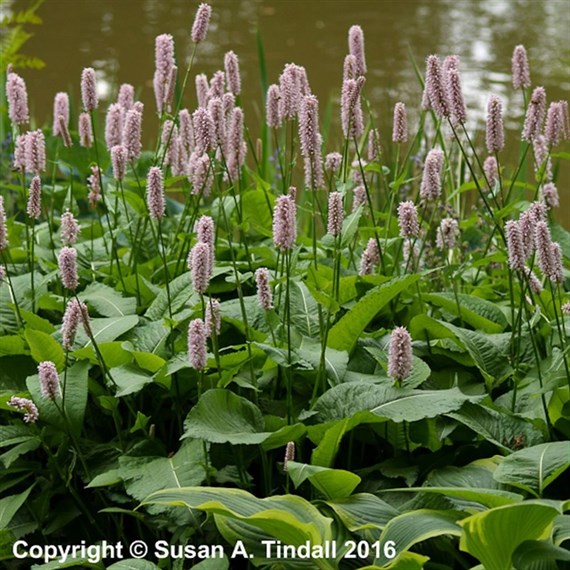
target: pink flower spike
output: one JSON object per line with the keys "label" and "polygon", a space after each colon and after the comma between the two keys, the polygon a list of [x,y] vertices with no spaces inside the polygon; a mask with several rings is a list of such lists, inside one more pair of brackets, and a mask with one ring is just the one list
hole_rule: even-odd
{"label": "pink flower spike", "polygon": [[158,167],[150,167],[147,179],[147,205],[150,215],[155,219],[159,219],[163,217],[165,213],[165,207],[163,183],[163,175],[161,169]]}
{"label": "pink flower spike", "polygon": [[206,346],[207,337],[206,328],[204,322],[200,319],[195,319],[190,321],[188,329],[188,358],[192,367],[199,371],[203,371],[206,367],[207,363],[207,344]]}
{"label": "pink flower spike", "polygon": [[83,107],[86,112],[92,112],[98,107],[98,101],[96,89],[96,76],[94,68],[84,68],[82,72],[81,81],[81,92]]}
{"label": "pink flower spike", "polygon": [[65,246],[61,249],[58,260],[60,273],[60,278],[63,286],[71,291],[75,291],[79,283],[79,280],[77,272],[77,252],[74,248]]}
{"label": "pink flower spike", "polygon": [[399,384],[410,375],[412,368],[412,340],[410,335],[405,327],[396,327],[392,332],[390,339],[388,362],[388,376],[392,377]]}
{"label": "pink flower spike", "polygon": [[212,9],[208,4],[204,3],[199,5],[196,14],[191,33],[191,38],[194,43],[198,43],[204,41],[206,37]]}

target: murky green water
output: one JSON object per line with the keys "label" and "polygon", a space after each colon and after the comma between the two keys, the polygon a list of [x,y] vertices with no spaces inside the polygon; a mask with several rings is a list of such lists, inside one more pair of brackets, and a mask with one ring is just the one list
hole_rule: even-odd
{"label": "murky green water", "polygon": [[[517,43],[524,43],[529,53],[533,85],[544,85],[550,101],[570,97],[570,1],[563,0],[212,0],[213,18],[206,42],[200,45],[195,70],[209,74],[223,66],[223,54],[231,48],[239,55],[242,70],[243,98],[250,123],[255,123],[254,115],[259,116],[261,95],[256,38],[257,29],[263,39],[269,82],[275,81],[284,63],[293,62],[306,66],[312,89],[321,99],[321,116],[330,97],[333,101],[333,117],[337,115],[343,57],[347,51],[347,30],[352,24],[359,23],[365,31],[368,71],[366,91],[385,137],[390,137],[392,108],[395,101],[402,100],[411,108],[418,108],[421,93],[410,58],[412,53],[422,69],[425,56],[431,53],[460,55],[464,88],[472,124],[484,116],[485,103],[490,92],[504,97],[511,152],[516,154],[523,105],[521,93],[513,93],[510,71],[512,50]],[[78,99],[81,68],[92,65],[98,70],[102,98],[114,99],[118,83],[129,82],[138,87],[148,110],[155,109],[152,87],[154,64],[154,37],[161,33],[171,33],[175,39],[179,68],[189,52],[189,33],[197,4],[188,0],[47,0],[39,12],[45,22],[26,45],[25,52],[42,57],[48,65],[41,71],[23,72],[30,92],[34,113],[40,122],[51,120],[52,99],[57,91],[68,90]],[[570,228],[570,166],[567,161],[560,168],[558,185],[563,205],[557,217]],[[4,8],[28,6],[27,0],[3,0]],[[154,136],[155,128],[146,112],[146,135]],[[192,88],[188,105],[194,106],[195,96]]]}

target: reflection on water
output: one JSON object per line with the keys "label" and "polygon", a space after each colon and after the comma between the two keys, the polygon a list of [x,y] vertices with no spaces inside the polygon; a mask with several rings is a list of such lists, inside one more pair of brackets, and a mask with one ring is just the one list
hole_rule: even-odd
{"label": "reflection on water", "polygon": [[[515,44],[524,43],[530,56],[532,84],[546,87],[549,100],[568,99],[570,92],[570,1],[559,0],[212,0],[213,16],[207,39],[199,48],[195,70],[211,74],[223,65],[223,54],[231,48],[239,55],[242,72],[243,98],[250,122],[261,114],[261,93],[256,38],[258,28],[264,44],[269,82],[275,81],[284,64],[292,61],[306,67],[312,88],[321,101],[322,116],[330,96],[334,100],[333,114],[337,114],[343,58],[347,51],[347,30],[355,22],[364,28],[368,69],[366,92],[382,131],[389,137],[392,110],[395,100],[402,100],[411,108],[418,108],[421,94],[410,55],[414,57],[423,71],[423,60],[428,53],[460,54],[463,82],[472,126],[483,117],[487,97],[492,92],[504,98],[511,146],[516,153],[523,104],[521,94],[513,92],[510,73],[511,54]],[[189,55],[189,33],[198,2],[181,0],[47,0],[39,12],[45,22],[26,45],[25,52],[43,57],[47,64],[45,70],[23,72],[31,95],[33,111],[40,122],[49,121],[54,93],[61,90],[69,90],[77,101],[81,68],[91,65],[97,69],[101,99],[115,98],[118,83],[129,82],[139,88],[139,95],[149,110],[155,108],[152,89],[154,65],[154,36],[168,32],[175,37],[179,68]],[[570,228],[570,168],[566,162],[561,168],[558,183],[566,219],[562,221]],[[2,0],[18,9],[28,6],[27,0]],[[187,105],[195,106],[195,95],[191,89]]]}

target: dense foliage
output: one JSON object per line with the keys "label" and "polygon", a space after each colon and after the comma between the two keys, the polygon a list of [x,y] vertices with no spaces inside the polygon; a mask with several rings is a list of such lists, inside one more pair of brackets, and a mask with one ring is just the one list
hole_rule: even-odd
{"label": "dense foliage", "polygon": [[[339,122],[319,126],[318,105],[302,67],[288,64],[277,84],[268,87],[260,42],[260,66],[268,116],[258,138],[244,129],[237,56],[226,54],[225,73],[196,77],[197,95],[189,88],[200,64],[200,45],[207,31],[209,10],[202,4],[192,31],[192,51],[176,83],[172,37],[158,37],[154,84],[158,113],[133,101],[130,86],[122,87],[117,103],[104,110],[97,100],[95,71],[82,71],[82,109],[73,109],[71,127],[67,95],[57,95],[53,125],[31,130],[16,69],[9,70],[2,119],[9,136],[3,141],[0,216],[0,557],[15,569],[32,563],[14,560],[13,543],[66,544],[145,541],[184,546],[224,545],[225,558],[200,562],[199,568],[424,568],[549,569],[568,561],[570,460],[569,287],[570,234],[554,221],[557,162],[569,159],[567,104],[555,101],[547,110],[540,91],[532,90],[524,50],[516,48],[513,65],[515,87],[530,109],[520,122],[523,139],[505,141],[520,157],[514,165],[505,164],[501,100],[490,98],[485,137],[470,134],[462,100],[458,58],[428,58],[424,100],[409,118],[404,103],[396,104],[393,135],[375,130],[376,116],[366,97],[364,46],[361,28],[350,29]],[[187,568],[180,552],[158,561],[150,551],[148,561],[76,560],[34,567]],[[294,561],[263,545],[268,539],[295,546],[336,546],[334,555]],[[158,126],[157,141],[141,151],[140,120],[146,137]],[[230,557],[238,541],[253,558]]]}

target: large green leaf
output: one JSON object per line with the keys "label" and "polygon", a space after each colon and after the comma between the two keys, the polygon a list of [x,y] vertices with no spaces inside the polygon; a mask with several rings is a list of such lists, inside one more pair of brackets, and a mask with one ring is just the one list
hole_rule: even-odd
{"label": "large green leaf", "polygon": [[342,521],[345,526],[352,532],[356,532],[366,529],[383,529],[389,521],[400,514],[395,508],[376,496],[368,493],[359,493],[346,498],[327,501],[327,504],[332,508]]}
{"label": "large green leaf", "polygon": [[[406,551],[414,545],[428,539],[443,535],[461,536],[461,529],[456,522],[462,517],[458,513],[450,511],[438,511],[426,509],[419,509],[396,516],[387,523],[379,539],[381,544],[385,544],[392,540],[395,544],[398,555]],[[382,553],[381,557],[375,559],[374,563],[380,565],[388,564],[391,560]]]}
{"label": "large green leaf", "polygon": [[462,393],[459,389],[455,387],[447,390],[416,390],[399,398],[380,404],[372,409],[372,413],[396,422],[401,422],[405,421],[410,422],[417,421],[426,418],[436,417],[444,413],[448,413],[461,407],[464,403],[474,399],[472,396],[468,396]]}
{"label": "large green leaf", "polygon": [[544,435],[529,421],[523,418],[494,410],[478,404],[468,402],[457,412],[450,412],[449,416],[466,425],[484,438],[492,442],[502,450],[508,452],[518,439],[522,438],[526,445],[535,445],[544,442]]}
{"label": "large green leaf", "polygon": [[50,335],[44,332],[38,330],[26,329],[25,336],[31,351],[32,356],[36,362],[49,361],[53,362],[58,370],[63,370],[65,363],[65,355],[62,346]]}
{"label": "large green leaf", "polygon": [[201,484],[205,478],[205,468],[201,465],[205,463],[203,443],[196,440],[185,440],[179,450],[171,457],[149,457],[123,456],[119,458],[119,466],[118,475],[125,483],[125,487],[130,496],[138,500],[142,500],[152,493],[165,489],[172,489]]}
{"label": "large green leaf", "polygon": [[312,485],[328,499],[342,498],[350,496],[351,494],[361,481],[361,478],[357,475],[348,471],[328,468],[291,461],[287,462],[287,472],[297,489],[305,480],[309,480]]}
{"label": "large green leaf", "polygon": [[566,441],[551,442],[526,448],[516,452],[504,458],[494,473],[494,478],[500,482],[521,488],[537,496],[541,496],[545,488],[570,466],[570,442]]}
{"label": "large green leaf", "polygon": [[[91,330],[97,344],[116,340],[120,336],[134,328],[138,324],[139,318],[135,314],[122,317],[96,318],[90,320]],[[77,343],[88,347],[93,343],[81,328],[77,335]]]}
{"label": "large green leaf", "polygon": [[27,499],[33,487],[33,485],[25,491],[19,494],[6,497],[0,499],[0,530],[7,528],[8,525],[18,510],[20,509]]}
{"label": "large green leaf", "polygon": [[463,531],[460,541],[460,549],[469,553],[479,560],[485,568],[496,570],[512,570],[512,556],[516,548],[526,540],[541,540],[549,537],[552,527],[552,521],[560,513],[552,506],[527,502],[499,507],[484,512],[478,513],[460,521]]}
{"label": "large green leaf", "polygon": [[[475,363],[489,384],[499,382],[506,377],[512,372],[507,356],[503,349],[505,336],[501,335],[493,335],[482,332],[470,330],[458,327],[444,321],[440,321],[444,326],[454,333],[456,337],[469,353]],[[508,337],[510,341],[510,335]]]}
{"label": "large green leaf", "polygon": [[514,551],[512,557],[513,566],[518,570],[541,570],[549,567],[555,570],[559,568],[556,562],[558,560],[566,562],[570,562],[570,551],[545,541],[529,540],[521,543]]}
{"label": "large green leaf", "polygon": [[[349,359],[348,353],[344,351],[339,351],[326,346],[324,357],[324,362],[325,370],[330,381],[333,386],[341,383],[345,375]],[[308,338],[304,337],[298,353],[300,357],[310,363],[316,371],[320,367],[322,347],[320,343]]]}
{"label": "large green leaf", "polygon": [[338,350],[345,350],[350,352],[366,327],[372,320],[393,298],[419,280],[420,275],[408,275],[408,276],[396,278],[371,290],[354,305],[330,330],[328,340],[328,345]]}
{"label": "large green leaf", "polygon": [[[88,377],[89,363],[84,360],[77,362],[68,369],[65,384],[65,411],[71,428],[77,436],[81,433],[88,395]],[[40,388],[38,374],[28,377],[26,383],[33,400],[38,408],[40,420],[57,426],[63,430],[67,430],[67,424],[61,414],[61,396],[58,397],[58,405],[52,401],[43,397]],[[62,393],[64,386],[64,374],[60,374],[60,385]]]}
{"label": "large green leaf", "polygon": [[[191,304],[191,298],[197,297],[192,287],[189,273],[185,273],[169,282],[169,288],[172,313],[174,314],[188,304]],[[157,296],[147,310],[145,316],[152,321],[160,320],[168,316],[169,312],[168,303],[168,295],[165,287]]]}
{"label": "large green leaf", "polygon": [[317,303],[304,283],[297,280],[290,280],[290,295],[291,321],[300,333],[304,336],[316,339],[319,335],[319,308]]}
{"label": "large green leaf", "polygon": [[[331,525],[332,519],[324,516],[310,503],[304,499],[295,495],[277,496],[261,499],[243,490],[230,488],[191,487],[187,488],[160,491],[151,495],[144,500],[143,505],[184,506],[214,514],[217,522],[221,519],[223,535],[223,518],[229,518],[244,522],[261,530],[285,544],[300,546],[308,541],[313,545],[323,544],[332,538]],[[329,570],[335,569],[336,565],[333,561],[313,559],[314,567]]]}
{"label": "large green leaf", "polygon": [[186,418],[183,438],[190,437],[216,443],[244,444],[249,445],[263,443],[266,450],[285,445],[289,441],[297,439],[303,435],[305,428],[300,424],[285,426],[274,432],[265,431],[265,424],[262,414],[257,406],[245,398],[241,397],[226,389],[212,389],[205,392]]}
{"label": "large green leaf", "polygon": [[[462,320],[475,328],[482,330],[488,333],[500,333],[507,327],[508,322],[505,316],[501,310],[495,303],[470,295],[458,293]],[[453,293],[449,293],[443,292],[424,295],[423,298],[429,302],[439,306],[454,314],[458,314],[457,304]]]}
{"label": "large green leaf", "polygon": [[136,313],[136,299],[124,297],[118,292],[110,287],[101,283],[90,283],[81,294],[81,298],[94,308],[102,317],[120,317]]}

